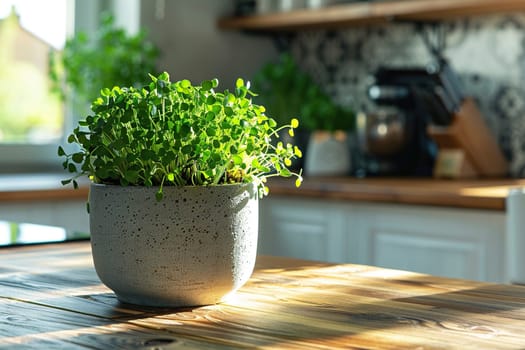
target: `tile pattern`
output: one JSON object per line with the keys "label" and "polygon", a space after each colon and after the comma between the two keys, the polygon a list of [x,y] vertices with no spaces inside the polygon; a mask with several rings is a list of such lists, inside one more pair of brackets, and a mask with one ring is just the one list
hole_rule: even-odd
{"label": "tile pattern", "polygon": [[516,177],[525,177],[525,14],[507,14],[469,18],[440,23],[431,30],[422,28],[410,23],[399,23],[326,31],[321,30],[302,32],[287,40],[285,48],[290,50],[301,66],[341,104],[351,105],[360,110],[369,110],[374,107],[366,97],[366,87],[371,83],[371,74],[380,66],[423,66],[432,61],[432,56],[424,43],[422,33],[427,33],[432,43],[442,42],[444,55],[459,74],[467,94],[475,98],[489,126],[496,136],[505,154],[511,163],[511,174]]}

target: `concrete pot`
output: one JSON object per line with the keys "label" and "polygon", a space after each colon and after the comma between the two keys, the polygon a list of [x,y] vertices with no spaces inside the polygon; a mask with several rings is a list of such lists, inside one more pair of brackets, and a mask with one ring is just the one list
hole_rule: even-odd
{"label": "concrete pot", "polygon": [[255,184],[243,184],[212,186],[178,187],[164,186],[164,197],[160,202],[155,199],[156,187],[122,186],[90,184],[90,222],[92,251],[96,272],[103,283],[114,291],[119,300],[123,302],[148,306],[171,307],[206,305],[220,302],[246,282],[252,273],[256,258],[258,227],[258,204]]}

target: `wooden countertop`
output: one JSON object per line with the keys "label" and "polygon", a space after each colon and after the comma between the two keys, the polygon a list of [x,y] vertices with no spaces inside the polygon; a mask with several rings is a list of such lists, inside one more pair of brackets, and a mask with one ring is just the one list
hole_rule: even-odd
{"label": "wooden countertop", "polygon": [[469,208],[476,209],[505,210],[505,200],[510,189],[515,188],[525,187],[525,179],[444,180],[428,178],[366,178],[362,179],[349,177],[319,177],[315,178],[306,178],[300,188],[296,188],[293,180],[278,178],[272,178],[269,182],[270,196],[285,196],[318,198],[344,200],[410,204]]}
{"label": "wooden countertop", "polygon": [[[295,188],[294,181],[280,178],[272,178],[269,182],[270,196],[288,196],[376,202],[471,208],[478,209],[505,210],[505,199],[509,190],[513,188],[525,187],[525,179],[464,180],[440,180],[428,178],[367,178],[361,179],[349,177],[319,177],[317,178],[306,178],[300,188]],[[81,188],[75,191],[71,185],[62,186],[60,181],[68,176],[58,174],[27,175],[0,175],[0,202],[55,200],[87,200],[88,194],[87,180],[81,181]]]}
{"label": "wooden countertop", "polygon": [[259,257],[255,271],[249,282],[223,304],[185,309],[157,309],[120,304],[112,293],[100,283],[93,269],[89,242],[2,249],[0,256],[0,348],[85,349],[305,349],[524,349],[525,287],[484,283],[442,278],[407,272],[351,264],[338,265],[271,257]]}
{"label": "wooden countertop", "polygon": [[56,200],[87,200],[88,196],[88,188],[86,180],[80,181],[81,186],[75,191],[72,185],[63,186],[60,181],[68,178],[69,174],[43,173],[41,174],[8,174],[0,175],[0,203],[5,202],[43,201]]}

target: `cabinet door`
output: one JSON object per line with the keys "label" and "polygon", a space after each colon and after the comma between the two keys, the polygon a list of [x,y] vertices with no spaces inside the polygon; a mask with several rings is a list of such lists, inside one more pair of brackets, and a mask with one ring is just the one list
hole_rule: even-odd
{"label": "cabinet door", "polygon": [[260,203],[260,222],[259,253],[269,255],[285,256],[305,259],[334,262],[343,262],[346,256],[345,249],[346,241],[342,207],[327,202],[319,201],[313,201],[289,200],[275,197],[263,199]]}
{"label": "cabinet door", "polygon": [[363,263],[379,266],[420,272],[450,277],[499,282],[504,282],[504,262],[505,214],[500,212],[462,209],[424,208],[406,206],[364,205],[360,208],[363,222],[361,235],[362,245],[367,252],[368,260]]}

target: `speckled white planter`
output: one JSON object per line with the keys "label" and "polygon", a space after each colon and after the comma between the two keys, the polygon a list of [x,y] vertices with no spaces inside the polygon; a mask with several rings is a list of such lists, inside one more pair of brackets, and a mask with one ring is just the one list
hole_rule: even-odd
{"label": "speckled white planter", "polygon": [[152,306],[175,307],[213,304],[221,301],[244,284],[251,277],[256,257],[258,228],[258,202],[256,198],[256,187],[252,184],[226,185],[207,187],[164,187],[164,199],[158,203],[155,198],[155,192],[159,189],[154,187],[119,186],[90,184],[90,216],[91,242],[94,262],[97,273],[102,282],[112,290],[122,302]]}

